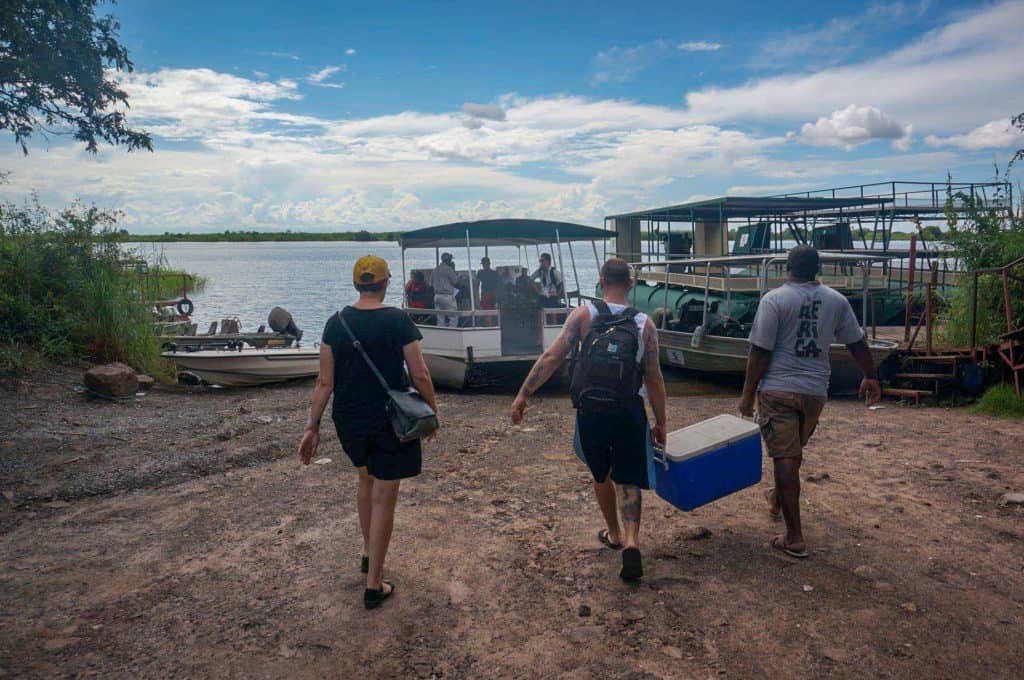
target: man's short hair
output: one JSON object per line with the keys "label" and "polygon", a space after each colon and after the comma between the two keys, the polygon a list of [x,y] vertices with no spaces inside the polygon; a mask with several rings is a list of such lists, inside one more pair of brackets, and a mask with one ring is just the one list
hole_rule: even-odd
{"label": "man's short hair", "polygon": [[490,258],[485,256],[485,257],[481,258],[480,263],[483,265],[490,265],[491,261]]}
{"label": "man's short hair", "polygon": [[387,284],[387,280],[381,282],[364,284],[364,283],[355,284],[356,290],[360,292],[378,292],[383,291]]}
{"label": "man's short hair", "polygon": [[614,257],[607,260],[602,266],[600,273],[601,278],[607,283],[612,284],[628,284],[631,280],[631,270],[628,263],[623,259]]}
{"label": "man's short hair", "polygon": [[811,281],[815,279],[820,269],[820,258],[817,250],[812,245],[800,245],[793,248],[788,252],[787,263],[787,267],[792,274],[801,279]]}
{"label": "man's short hair", "polygon": [[449,262],[453,260],[453,255],[450,253],[446,252],[441,255],[441,261],[444,262]]}
{"label": "man's short hair", "polygon": [[543,253],[540,255],[540,259],[545,260],[546,260],[550,263],[552,260],[551,254],[549,253]]}

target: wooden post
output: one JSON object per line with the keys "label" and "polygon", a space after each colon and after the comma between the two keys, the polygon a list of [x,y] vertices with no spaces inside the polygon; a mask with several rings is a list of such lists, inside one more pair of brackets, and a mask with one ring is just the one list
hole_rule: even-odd
{"label": "wooden post", "polygon": [[910,261],[908,273],[905,310],[905,334],[904,341],[909,343],[913,298],[913,292],[916,267],[916,249],[917,235],[911,235],[910,246]]}

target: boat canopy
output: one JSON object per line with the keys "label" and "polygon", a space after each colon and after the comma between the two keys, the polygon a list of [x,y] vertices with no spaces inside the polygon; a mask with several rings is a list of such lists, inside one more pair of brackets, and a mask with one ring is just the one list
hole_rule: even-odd
{"label": "boat canopy", "polygon": [[605,219],[637,218],[641,219],[675,221],[723,220],[731,218],[745,218],[790,215],[828,213],[871,206],[874,210],[893,200],[888,197],[855,197],[837,198],[788,196],[784,197],[756,197],[729,196],[609,216]]}
{"label": "boat canopy", "polygon": [[514,246],[545,245],[576,241],[600,241],[616,237],[616,232],[573,223],[532,219],[492,219],[468,222],[460,222],[424,228],[403,233],[399,240],[402,249],[417,248],[437,248],[475,246]]}

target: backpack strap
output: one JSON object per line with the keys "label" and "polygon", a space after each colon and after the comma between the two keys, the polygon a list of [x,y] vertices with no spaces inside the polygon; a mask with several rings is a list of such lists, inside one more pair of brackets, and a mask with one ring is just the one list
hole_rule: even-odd
{"label": "backpack strap", "polygon": [[611,315],[612,313],[607,303],[602,299],[595,299],[590,301],[601,315]]}
{"label": "backpack strap", "polygon": [[627,316],[633,320],[641,312],[637,309],[630,307],[625,308],[620,314],[623,316]]}

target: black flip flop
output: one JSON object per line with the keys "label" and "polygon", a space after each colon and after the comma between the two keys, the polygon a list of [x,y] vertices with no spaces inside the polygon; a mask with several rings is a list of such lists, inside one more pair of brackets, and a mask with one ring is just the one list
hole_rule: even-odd
{"label": "black flip flop", "polygon": [[369,563],[368,556],[363,555],[361,558],[360,572],[364,574],[368,574],[369,567]]}
{"label": "black flip flop", "polygon": [[639,549],[635,548],[624,549],[622,556],[622,569],[619,577],[626,581],[638,581],[643,575],[642,558]]}
{"label": "black flip flop", "polygon": [[[382,580],[382,585],[380,589],[366,589],[364,592],[364,607],[368,610],[379,607],[383,602],[394,594],[395,590],[394,584],[386,580]],[[385,593],[384,586],[390,586],[390,590]]]}
{"label": "black flip flop", "polygon": [[622,544],[618,543],[614,543],[610,541],[609,534],[607,529],[603,529],[598,532],[597,536],[600,542],[607,547],[613,550],[618,550],[622,549]]}
{"label": "black flip flop", "polygon": [[770,547],[791,557],[799,559],[805,559],[809,557],[809,553],[805,550],[800,551],[789,548],[784,542],[785,541],[785,537],[781,535],[771,538]]}

